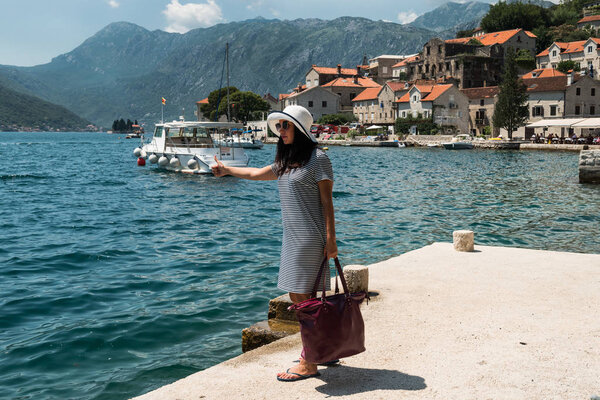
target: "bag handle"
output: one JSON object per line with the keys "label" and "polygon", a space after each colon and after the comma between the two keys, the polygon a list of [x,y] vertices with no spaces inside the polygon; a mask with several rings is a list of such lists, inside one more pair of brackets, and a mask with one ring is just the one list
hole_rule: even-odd
{"label": "bag handle", "polygon": [[[328,265],[328,259],[329,258],[325,257],[322,263],[320,268],[311,293],[311,297],[315,299],[318,286],[322,276],[323,276],[322,293],[321,300],[325,302],[326,282],[327,277],[323,273],[326,265]],[[338,257],[334,257],[334,261],[336,269],[336,276],[335,285],[336,283],[335,294],[339,293],[337,277],[339,275],[345,295],[348,296],[350,295],[348,287],[346,281],[344,277],[342,268],[340,263]]]}

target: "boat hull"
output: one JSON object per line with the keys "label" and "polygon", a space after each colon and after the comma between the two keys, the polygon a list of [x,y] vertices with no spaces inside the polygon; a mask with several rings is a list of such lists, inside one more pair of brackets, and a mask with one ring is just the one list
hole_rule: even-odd
{"label": "boat hull", "polygon": [[[214,156],[226,166],[231,167],[247,167],[249,162],[249,158],[241,148],[221,148],[217,147],[194,149],[195,148],[187,149],[167,147],[163,152],[149,144],[142,147],[148,157],[153,154],[159,157],[164,156],[168,159],[168,163],[163,166],[156,164],[158,168],[174,172],[179,172],[191,174],[212,174],[211,167],[216,164],[214,160]],[[192,160],[196,160],[197,167],[192,169],[188,167],[188,163]],[[174,166],[171,162],[175,158],[180,161]]]}
{"label": "boat hull", "polygon": [[442,144],[445,149],[452,150],[460,150],[473,149],[473,146],[474,147],[472,143],[464,142],[452,142],[450,143],[444,143]]}

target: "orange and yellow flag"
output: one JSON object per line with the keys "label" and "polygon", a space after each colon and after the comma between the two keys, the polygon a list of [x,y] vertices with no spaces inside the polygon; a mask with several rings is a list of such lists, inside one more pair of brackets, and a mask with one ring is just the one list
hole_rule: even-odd
{"label": "orange and yellow flag", "polygon": [[166,104],[166,100],[163,96],[161,99],[162,99],[162,104],[165,105]]}

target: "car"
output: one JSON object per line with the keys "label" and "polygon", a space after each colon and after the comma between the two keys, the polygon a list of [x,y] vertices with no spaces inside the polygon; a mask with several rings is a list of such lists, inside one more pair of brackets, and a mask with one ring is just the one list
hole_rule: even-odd
{"label": "car", "polygon": [[328,134],[332,132],[330,127],[328,126],[324,126],[322,129],[322,133],[324,134]]}
{"label": "car", "polygon": [[593,141],[593,145],[594,144],[600,145],[600,136],[596,137]]}
{"label": "car", "polygon": [[312,127],[311,125],[310,133],[314,134],[312,135],[317,135],[321,133],[322,133],[323,129],[324,128],[320,125],[313,125]]}

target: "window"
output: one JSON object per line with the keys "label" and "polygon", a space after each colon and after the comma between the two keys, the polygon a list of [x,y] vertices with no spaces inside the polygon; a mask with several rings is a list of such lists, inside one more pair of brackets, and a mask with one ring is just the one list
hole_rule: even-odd
{"label": "window", "polygon": [[374,112],[371,112],[371,119],[373,122],[374,118]]}
{"label": "window", "polygon": [[401,113],[402,117],[402,118],[406,118],[406,111],[402,111],[402,115]]}
{"label": "window", "polygon": [[322,101],[322,107],[325,108],[327,107],[327,101]]}
{"label": "window", "polygon": [[428,45],[426,48],[426,55],[430,55],[430,48]]}
{"label": "window", "polygon": [[595,96],[595,88],[591,88],[591,96]]}
{"label": "window", "polygon": [[590,115],[595,115],[595,106],[590,106]]}
{"label": "window", "polygon": [[442,53],[442,47],[440,44],[438,47],[438,53]]}
{"label": "window", "polygon": [[308,101],[308,107],[313,107],[313,101]]}
{"label": "window", "polygon": [[382,66],[382,73],[385,73],[383,74],[387,73],[387,67],[386,66]]}
{"label": "window", "polygon": [[580,106],[575,106],[575,115],[580,115]]}
{"label": "window", "polygon": [[480,102],[480,106],[484,106],[484,99],[481,99]]}
{"label": "window", "polygon": [[519,36],[517,36],[517,42],[521,42],[521,37]]}
{"label": "window", "polygon": [[418,96],[417,95],[413,95],[413,102],[417,102],[418,100]]}
{"label": "window", "polygon": [[557,55],[557,51],[555,50],[553,50],[552,55],[554,57],[558,56]]}
{"label": "window", "polygon": [[350,93],[350,98],[351,100],[355,98],[356,97],[356,93]]}
{"label": "window", "polygon": [[587,48],[587,52],[590,53],[592,53],[593,49],[593,46],[588,46]]}
{"label": "window", "polygon": [[534,106],[536,107],[532,107],[532,116],[543,116],[543,107],[541,106]]}
{"label": "window", "polygon": [[581,93],[581,88],[576,88],[576,94],[578,97]]}
{"label": "window", "polygon": [[550,115],[552,116],[556,116],[557,114],[557,106],[555,105],[551,105],[550,108]]}

